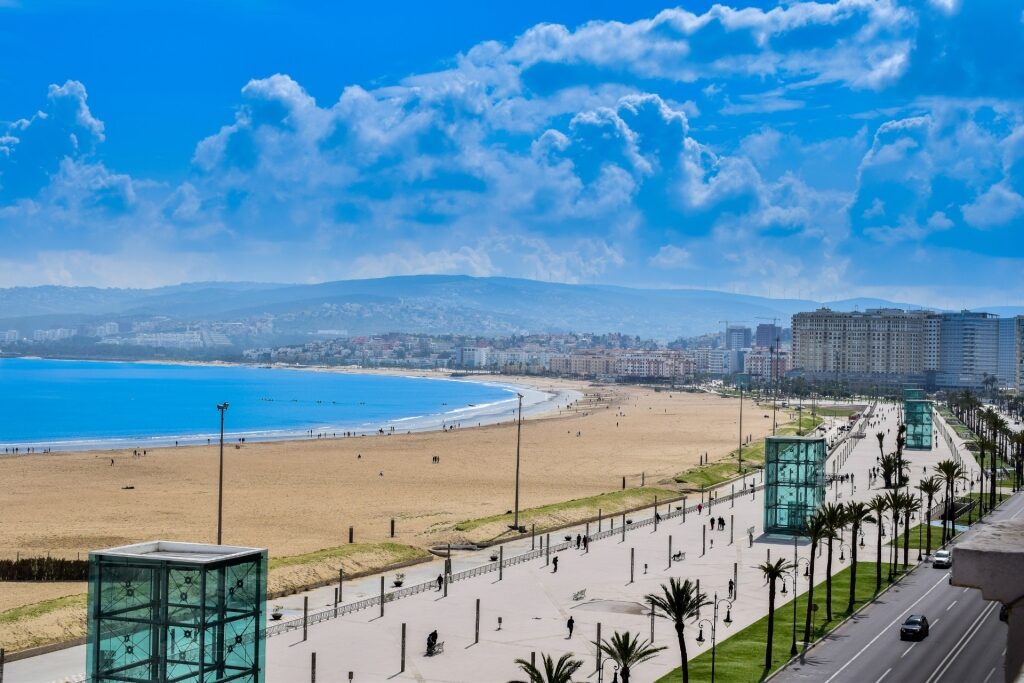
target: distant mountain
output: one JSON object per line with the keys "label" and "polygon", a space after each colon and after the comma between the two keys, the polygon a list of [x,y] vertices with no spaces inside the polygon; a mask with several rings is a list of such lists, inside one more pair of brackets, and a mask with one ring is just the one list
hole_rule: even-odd
{"label": "distant mountain", "polygon": [[[350,334],[370,334],[391,331],[490,335],[572,331],[619,332],[660,339],[690,336],[722,329],[726,321],[752,326],[775,319],[785,327],[793,314],[826,305],[839,311],[880,307],[917,308],[921,306],[875,299],[852,299],[830,302],[770,298],[694,289],[642,289],[612,286],[563,284],[511,278],[427,275],[330,282],[310,285],[217,282],[191,283],[154,289],[108,289],[52,286],[0,289],[0,330],[93,324],[113,319],[124,322],[168,318],[168,323],[233,322],[272,317],[274,337],[304,338],[319,331],[344,331]],[[1024,314],[1024,308],[998,307],[999,314]]]}

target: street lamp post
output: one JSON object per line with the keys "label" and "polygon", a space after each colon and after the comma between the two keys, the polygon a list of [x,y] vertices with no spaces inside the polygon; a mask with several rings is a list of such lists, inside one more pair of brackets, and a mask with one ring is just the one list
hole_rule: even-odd
{"label": "street lamp post", "polygon": [[798,580],[800,563],[806,563],[805,572],[808,571],[810,560],[807,558],[796,558],[795,538],[794,541],[794,567],[792,571],[793,577],[793,622],[791,652],[791,657],[795,657],[798,653],[797,644],[797,624],[798,620],[797,611],[798,585]]}
{"label": "street lamp post", "polygon": [[704,624],[710,625],[712,646],[711,675],[711,683],[714,683],[715,677],[716,655],[716,630],[718,618],[719,606],[722,602],[727,603],[727,611],[726,616],[723,622],[728,626],[732,624],[731,615],[731,608],[733,601],[725,598],[721,599],[717,599],[717,592],[714,595],[714,605],[713,620],[702,619],[698,622],[699,632],[697,642],[702,644],[705,640],[703,636],[703,628]]}
{"label": "street lamp post", "polygon": [[743,436],[742,415],[743,417],[743,381],[740,379],[740,395],[739,418],[739,437],[738,460],[738,473],[742,473],[742,458]]}
{"label": "street lamp post", "polygon": [[523,394],[517,394],[518,400],[517,442],[516,453],[515,501],[514,508],[514,523],[512,528],[518,531],[519,523],[519,506],[520,476],[520,452],[521,436],[522,414],[522,406]]}
{"label": "street lamp post", "polygon": [[219,456],[218,506],[217,529],[217,543],[219,546],[222,542],[222,523],[223,501],[223,485],[224,463],[224,427],[225,413],[229,406],[227,401],[216,406],[220,414],[220,433]]}

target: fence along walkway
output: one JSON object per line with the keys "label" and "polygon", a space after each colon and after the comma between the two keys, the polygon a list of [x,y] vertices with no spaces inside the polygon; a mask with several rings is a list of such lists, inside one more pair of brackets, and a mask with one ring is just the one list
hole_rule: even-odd
{"label": "fence along walkway", "polygon": [[[307,618],[297,618],[268,626],[264,632],[267,638],[303,628],[304,624],[311,625],[380,605],[382,597],[378,595],[354,602],[310,613]],[[544,557],[547,552],[560,552],[573,546],[572,540],[559,543],[552,543],[549,548],[539,548],[506,558],[501,563],[502,567],[508,567]],[[437,591],[437,581],[432,580],[384,593],[383,599],[385,603],[429,591]],[[499,561],[493,561],[478,566],[449,574],[448,582],[453,583],[499,570]],[[671,519],[697,510],[697,505],[672,507],[675,501],[669,501],[669,512],[659,513],[655,507],[655,512],[660,515],[659,520]],[[740,491],[714,498],[714,503],[727,502],[736,497],[752,494],[764,488],[763,484],[745,488]],[[624,533],[621,527],[604,529],[590,534],[590,543]],[[653,515],[625,525],[626,532],[654,524],[655,520]]]}

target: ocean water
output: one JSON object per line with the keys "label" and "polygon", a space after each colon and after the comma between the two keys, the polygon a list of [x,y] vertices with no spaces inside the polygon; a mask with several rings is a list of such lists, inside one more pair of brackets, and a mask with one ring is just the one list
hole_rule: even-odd
{"label": "ocean water", "polygon": [[141,447],[181,443],[202,443],[219,437],[218,403],[229,402],[224,431],[231,439],[263,440],[301,436],[308,433],[353,431],[372,434],[381,428],[403,431],[485,419],[510,419],[516,402],[516,388],[492,383],[426,378],[351,374],[238,366],[195,366],[164,364],[0,358],[0,448],[15,445],[59,449],[79,449],[115,446]]}

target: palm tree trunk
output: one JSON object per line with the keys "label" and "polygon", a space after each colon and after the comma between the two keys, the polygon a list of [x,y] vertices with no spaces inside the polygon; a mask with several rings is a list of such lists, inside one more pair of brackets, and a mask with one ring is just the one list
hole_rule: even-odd
{"label": "palm tree trunk", "polygon": [[622,667],[620,670],[622,683],[629,683],[631,673],[629,667]]}
{"label": "palm tree trunk", "polygon": [[904,571],[906,571],[908,567],[909,546],[910,530],[909,522],[910,520],[910,512],[909,508],[905,510],[904,521],[903,563]]}
{"label": "palm tree trunk", "polygon": [[675,624],[681,659],[681,667],[683,683],[688,683],[688,666],[686,646],[684,636],[684,626],[680,621]]}
{"label": "palm tree trunk", "polygon": [[926,555],[930,555],[931,541],[931,511],[933,502],[933,498],[929,494],[927,503],[928,507],[926,513],[927,517],[926,536]]}
{"label": "palm tree trunk", "polygon": [[880,512],[878,515],[878,525],[877,544],[876,567],[876,586],[875,591],[876,595],[880,591],[881,585],[882,539],[881,533],[884,522],[883,516]]}
{"label": "palm tree trunk", "polygon": [[827,621],[831,622],[832,618],[832,570],[833,548],[833,538],[830,536],[828,540],[826,574],[826,607]]}
{"label": "palm tree trunk", "polygon": [[[776,582],[774,578],[770,580],[769,591],[769,608],[767,632],[767,642],[765,656],[765,671],[770,670],[772,662],[773,639],[774,633],[774,615],[776,591]],[[797,592],[794,589],[794,600]]]}
{"label": "palm tree trunk", "polygon": [[805,650],[810,640],[811,632],[813,600],[814,582],[814,560],[817,547],[817,541],[812,541],[809,566],[807,607],[804,632]]}
{"label": "palm tree trunk", "polygon": [[856,590],[857,572],[857,539],[859,531],[859,525],[855,524],[852,527],[851,545],[851,578],[849,600],[847,612],[852,612],[854,608]]}

